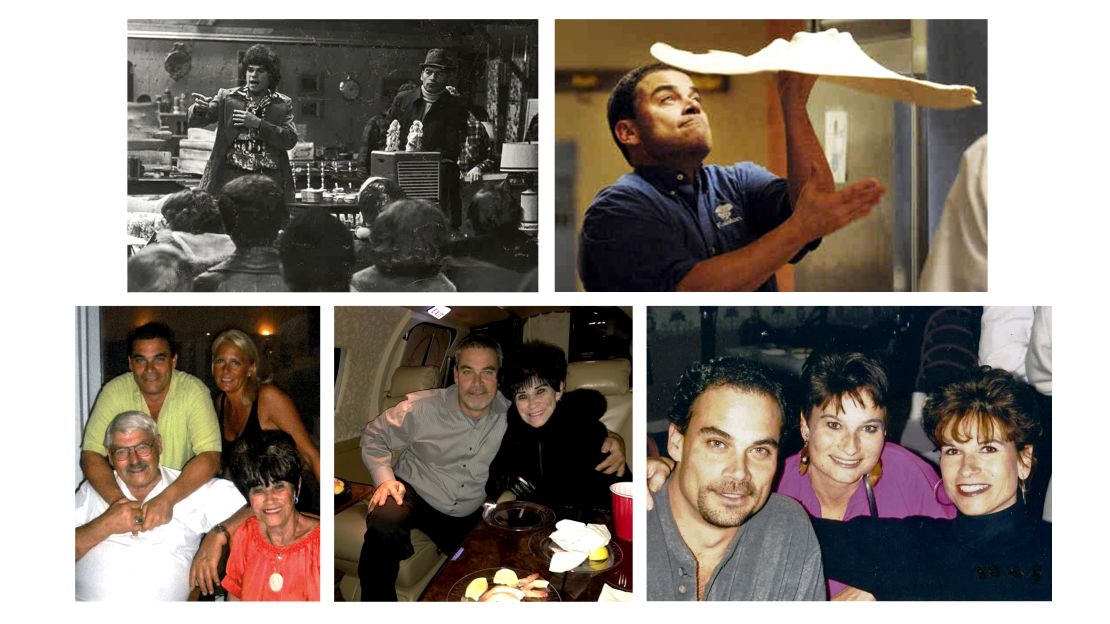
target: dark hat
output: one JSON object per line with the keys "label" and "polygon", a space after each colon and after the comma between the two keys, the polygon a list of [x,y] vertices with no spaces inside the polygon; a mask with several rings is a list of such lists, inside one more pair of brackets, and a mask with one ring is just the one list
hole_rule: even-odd
{"label": "dark hat", "polygon": [[431,66],[442,69],[454,67],[449,58],[446,50],[437,48],[429,50],[425,60],[421,65],[421,69]]}

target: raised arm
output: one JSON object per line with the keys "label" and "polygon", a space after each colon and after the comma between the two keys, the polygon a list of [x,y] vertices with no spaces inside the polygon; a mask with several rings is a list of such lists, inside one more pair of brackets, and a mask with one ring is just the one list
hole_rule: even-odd
{"label": "raised arm", "polygon": [[740,249],[702,261],[695,265],[678,284],[677,290],[696,291],[748,291],[756,289],[811,242],[836,231],[856,220],[865,217],[881,199],[885,190],[875,178],[853,183],[836,192],[831,172],[806,111],[806,102],[817,76],[780,72],[777,78],[780,100],[784,117],[788,164],[787,192],[793,209],[790,217],[783,223],[752,243]]}
{"label": "raised arm", "polygon": [[812,179],[818,192],[827,193],[835,190],[832,173],[808,115],[806,107],[809,95],[819,76],[790,72],[779,72],[776,77],[779,98],[784,120],[788,167],[788,187],[791,204],[796,206],[806,184]]}

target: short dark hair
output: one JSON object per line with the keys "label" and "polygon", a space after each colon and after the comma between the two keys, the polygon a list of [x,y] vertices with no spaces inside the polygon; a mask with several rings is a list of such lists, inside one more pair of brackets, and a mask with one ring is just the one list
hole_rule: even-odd
{"label": "short dark hair", "polygon": [[403,199],[391,203],[376,217],[371,228],[370,247],[375,267],[384,274],[423,277],[436,274],[442,268],[448,239],[448,228],[443,212],[431,201],[420,199]]}
{"label": "short dark hair", "polygon": [[177,355],[177,345],[173,331],[169,326],[161,322],[153,321],[137,327],[131,330],[127,336],[127,352],[129,359],[134,351],[134,342],[141,340],[161,339],[166,341],[170,349],[171,358]]}
{"label": "short dark hair", "polygon": [[334,215],[322,210],[309,210],[292,220],[285,230],[279,245],[283,276],[288,287],[293,291],[335,292],[348,290],[355,259],[353,238],[350,232]]}
{"label": "short dark hair", "polygon": [[458,354],[465,350],[478,348],[492,351],[496,354],[499,372],[502,367],[503,356],[503,352],[499,343],[491,337],[481,332],[471,332],[457,343],[455,350],[455,365],[457,368]]}
{"label": "short dark hair", "polygon": [[276,52],[271,48],[264,44],[253,44],[245,53],[239,67],[240,76],[245,76],[246,70],[248,66],[253,65],[259,66],[265,69],[270,76],[269,85],[269,89],[275,90],[281,78],[280,65],[280,60]]}
{"label": "short dark hair", "polygon": [[250,490],[255,487],[268,486],[277,482],[290,483],[296,491],[302,472],[302,464],[293,438],[286,432],[279,430],[265,430],[260,433],[242,438],[235,444],[229,454],[228,465],[232,481],[243,496],[249,499]]}
{"label": "short dark hair", "polygon": [[249,174],[234,179],[225,184],[219,194],[219,208],[227,231],[237,248],[272,245],[280,229],[288,220],[288,212],[283,191],[279,184],[267,176],[259,174]]}
{"label": "short dark hair", "polygon": [[785,419],[786,410],[783,385],[775,373],[765,366],[744,358],[732,357],[719,357],[690,364],[680,378],[675,389],[669,414],[669,420],[677,426],[680,432],[685,433],[691,417],[692,408],[697,398],[710,389],[725,387],[747,393],[764,395],[776,401],[780,410],[780,421]]}
{"label": "short dark hair", "polygon": [[843,412],[843,401],[847,398],[865,406],[865,397],[869,397],[874,406],[886,410],[889,384],[884,366],[878,358],[867,354],[856,352],[841,353],[815,352],[806,362],[802,372],[803,416],[808,417],[808,412],[815,408],[833,407],[838,413]]}
{"label": "short dark hair", "polygon": [[559,392],[566,379],[568,365],[565,353],[559,346],[543,342],[532,341],[526,343],[515,353],[504,373],[504,386],[509,397],[531,385],[545,384]]}
{"label": "short dark hair", "polygon": [[197,189],[187,189],[169,195],[162,204],[161,211],[168,227],[173,230],[195,234],[211,233],[224,234],[225,230],[223,219],[218,208],[216,198],[205,190]]}
{"label": "short dark hair", "polygon": [[402,187],[393,179],[382,177],[371,177],[364,181],[359,191],[358,200],[359,210],[365,225],[370,226],[385,206],[395,201],[406,198],[406,194]]}
{"label": "short dark hair", "polygon": [[998,437],[1001,441],[1012,441],[1019,451],[1028,445],[1034,445],[1042,432],[1036,397],[1030,386],[1016,379],[1008,371],[982,366],[968,370],[959,377],[941,386],[928,399],[923,410],[923,423],[925,431],[938,448],[948,440],[967,442],[960,437],[965,423],[976,422],[980,438]]}
{"label": "short dark hair", "polygon": [[638,85],[647,75],[659,71],[675,69],[664,63],[654,63],[635,68],[624,75],[614,87],[609,96],[607,106],[608,122],[612,137],[627,162],[632,165],[627,147],[619,141],[615,131],[615,127],[619,121],[626,119],[636,120],[636,89]]}

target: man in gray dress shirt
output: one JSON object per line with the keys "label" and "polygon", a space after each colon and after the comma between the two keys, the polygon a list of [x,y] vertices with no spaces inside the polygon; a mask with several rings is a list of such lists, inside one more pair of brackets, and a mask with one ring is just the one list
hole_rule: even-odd
{"label": "man in gray dress shirt", "polygon": [[820,600],[825,598],[820,551],[806,512],[792,499],[771,493],[776,468],[784,413],[783,388],[770,371],[755,363],[737,358],[719,358],[691,365],[679,381],[670,412],[668,452],[678,463],[666,485],[655,497],[654,509],[648,513],[648,600]]}
{"label": "man in gray dress shirt", "polygon": [[[409,531],[416,527],[428,534],[442,552],[452,553],[479,520],[489,466],[499,448],[504,433],[509,402],[497,392],[497,379],[502,357],[500,345],[482,335],[469,334],[456,348],[455,386],[410,394],[407,399],[366,425],[361,437],[362,457],[378,487],[371,498],[364,543],[358,565],[363,601],[396,601],[395,584],[400,562],[413,554]],[[392,452],[400,451],[396,466],[392,466]]]}

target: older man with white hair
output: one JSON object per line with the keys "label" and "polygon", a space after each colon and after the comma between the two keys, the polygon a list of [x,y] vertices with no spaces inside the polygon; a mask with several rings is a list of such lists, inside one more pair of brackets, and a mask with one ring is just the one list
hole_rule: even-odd
{"label": "older man with white hair", "polygon": [[175,504],[171,521],[143,532],[143,504],[163,491],[180,476],[181,471],[159,465],[161,442],[154,419],[138,410],[119,413],[111,422],[105,434],[104,444],[114,477],[125,497],[110,504],[86,481],[77,489],[75,509],[76,600],[132,599],[138,595],[148,600],[186,600],[191,590],[188,580],[190,564],[205,532],[222,529],[220,523],[242,507],[246,502],[229,480],[212,479]]}

